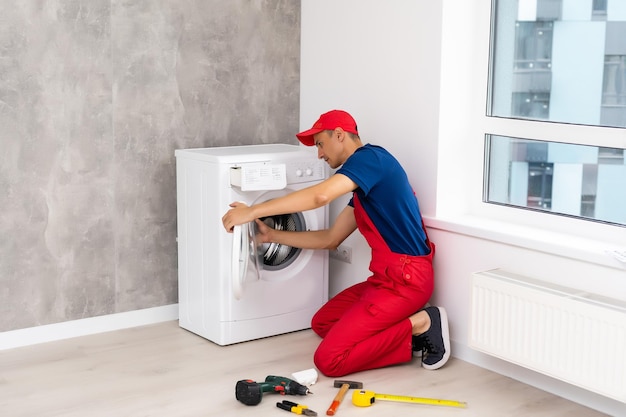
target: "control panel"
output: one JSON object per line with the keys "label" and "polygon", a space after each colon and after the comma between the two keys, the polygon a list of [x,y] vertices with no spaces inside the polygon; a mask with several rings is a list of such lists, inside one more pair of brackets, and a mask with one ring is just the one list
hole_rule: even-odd
{"label": "control panel", "polygon": [[289,184],[299,184],[308,182],[324,180],[326,177],[326,163],[322,160],[307,158],[305,159],[296,159],[288,161],[264,162],[237,165],[230,168],[230,185],[238,187],[243,191],[272,190],[278,190],[283,189]]}
{"label": "control panel", "polygon": [[285,162],[286,166],[287,182],[289,184],[302,183],[312,181],[324,180],[326,177],[326,165],[325,161],[318,159],[299,159]]}

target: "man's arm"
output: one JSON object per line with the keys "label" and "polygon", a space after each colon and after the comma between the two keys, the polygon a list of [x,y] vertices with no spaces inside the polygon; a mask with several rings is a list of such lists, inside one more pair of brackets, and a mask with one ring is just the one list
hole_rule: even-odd
{"label": "man's arm", "polygon": [[320,183],[304,189],[261,203],[251,206],[241,203],[234,202],[230,206],[232,207],[222,218],[223,225],[228,232],[231,232],[234,226],[246,223],[254,220],[258,218],[274,215],[294,213],[318,208],[328,204],[340,196],[356,189],[357,185],[349,178],[342,174],[334,174],[329,178]]}
{"label": "man's arm", "polygon": [[277,243],[299,248],[314,249],[336,249],[357,227],[356,221],[354,215],[354,209],[348,205],[340,212],[333,225],[328,229],[313,231],[282,231],[274,229],[266,225],[260,220],[256,220],[259,231],[257,238],[258,242],[271,243]]}

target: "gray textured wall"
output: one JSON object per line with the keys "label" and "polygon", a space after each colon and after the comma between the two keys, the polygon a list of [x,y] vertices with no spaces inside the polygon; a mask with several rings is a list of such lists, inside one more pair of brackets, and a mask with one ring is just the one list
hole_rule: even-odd
{"label": "gray textured wall", "polygon": [[296,143],[299,101],[300,1],[287,0],[0,0],[0,250],[0,331],[177,303],[175,165],[174,150],[180,148],[279,142]]}

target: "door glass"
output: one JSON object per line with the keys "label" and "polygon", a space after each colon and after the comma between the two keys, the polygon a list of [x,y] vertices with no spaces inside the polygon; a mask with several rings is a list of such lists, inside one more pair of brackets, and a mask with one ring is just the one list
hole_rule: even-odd
{"label": "door glass", "polygon": [[[293,262],[300,253],[301,249],[282,244],[274,243],[265,243],[258,245],[259,260],[261,260],[262,268],[266,270],[276,270],[285,268]],[[265,224],[277,230],[296,231],[301,231],[305,230],[303,216],[299,213],[292,213],[290,214],[278,215],[266,217],[261,219]]]}
{"label": "door glass", "polygon": [[246,280],[260,280],[260,267],[259,254],[258,247],[256,239],[256,222],[250,222],[246,228],[246,237],[242,243],[242,245],[248,244],[248,259],[249,257],[248,265],[246,273]]}

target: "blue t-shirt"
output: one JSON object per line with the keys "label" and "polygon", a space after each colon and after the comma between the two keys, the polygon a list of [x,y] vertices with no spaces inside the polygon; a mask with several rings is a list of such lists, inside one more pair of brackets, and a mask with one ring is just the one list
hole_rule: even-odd
{"label": "blue t-shirt", "polygon": [[[392,252],[415,256],[427,255],[431,252],[422,226],[422,220],[417,199],[409,182],[406,173],[397,160],[390,153],[380,146],[366,144],[355,151],[336,172],[348,177],[359,186],[355,191],[364,209]],[[351,198],[350,205],[354,206]]]}

